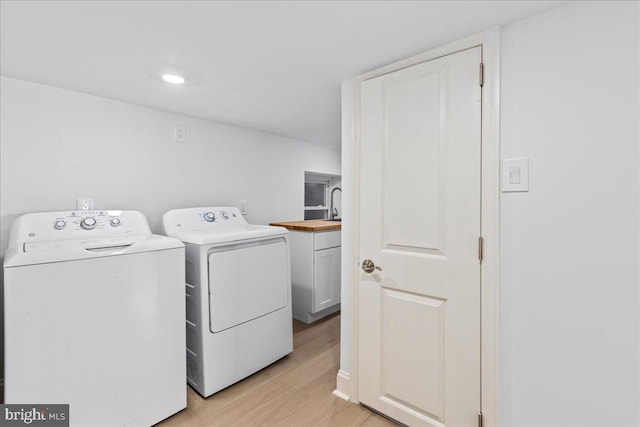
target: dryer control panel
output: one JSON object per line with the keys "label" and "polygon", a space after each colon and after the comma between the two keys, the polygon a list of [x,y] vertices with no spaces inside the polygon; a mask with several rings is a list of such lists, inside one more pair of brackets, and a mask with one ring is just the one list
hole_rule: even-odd
{"label": "dryer control panel", "polygon": [[104,210],[95,210],[91,211],[75,211],[36,213],[23,215],[13,222],[11,236],[14,241],[10,242],[9,246],[32,242],[96,238],[104,238],[123,237],[129,235],[151,234],[146,218],[140,212],[134,211]]}
{"label": "dryer control panel", "polygon": [[163,217],[163,223],[165,228],[165,232],[171,232],[167,228],[183,231],[196,230],[200,230],[212,228],[220,228],[230,226],[246,225],[247,223],[237,207],[202,207],[198,208],[178,209],[167,212]]}

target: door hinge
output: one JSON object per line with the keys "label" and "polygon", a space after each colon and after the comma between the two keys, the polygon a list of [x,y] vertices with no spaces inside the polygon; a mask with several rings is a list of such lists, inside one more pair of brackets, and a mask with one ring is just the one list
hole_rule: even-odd
{"label": "door hinge", "polygon": [[479,70],[479,83],[481,87],[483,86],[484,82],[484,64],[482,63],[480,63]]}
{"label": "door hinge", "polygon": [[480,413],[478,413],[478,427],[483,427],[483,415],[480,411]]}
{"label": "door hinge", "polygon": [[478,239],[478,253],[479,261],[482,262],[483,260],[483,237],[480,236]]}

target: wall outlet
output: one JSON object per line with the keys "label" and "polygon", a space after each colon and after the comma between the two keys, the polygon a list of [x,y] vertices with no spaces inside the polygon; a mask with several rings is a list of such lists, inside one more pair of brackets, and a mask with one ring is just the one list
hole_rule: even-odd
{"label": "wall outlet", "polygon": [[248,205],[247,200],[240,200],[239,203],[239,209],[242,215],[247,215],[248,211]]}
{"label": "wall outlet", "polygon": [[77,210],[81,211],[84,210],[93,210],[94,206],[94,202],[93,199],[87,198],[78,198],[77,201]]}
{"label": "wall outlet", "polygon": [[174,127],[174,141],[179,142],[186,142],[186,125],[184,124],[176,124]]}

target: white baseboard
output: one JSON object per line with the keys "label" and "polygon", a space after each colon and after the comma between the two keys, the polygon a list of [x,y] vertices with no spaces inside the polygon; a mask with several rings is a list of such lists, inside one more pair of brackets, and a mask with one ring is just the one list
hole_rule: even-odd
{"label": "white baseboard", "polygon": [[339,370],[337,374],[336,383],[336,390],[332,391],[334,395],[344,400],[349,401],[350,379],[349,374]]}

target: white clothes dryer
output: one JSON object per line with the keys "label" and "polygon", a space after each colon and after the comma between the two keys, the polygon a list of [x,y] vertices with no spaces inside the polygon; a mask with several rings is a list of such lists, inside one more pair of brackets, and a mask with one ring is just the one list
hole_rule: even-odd
{"label": "white clothes dryer", "polygon": [[205,207],[173,210],[163,214],[163,224],[165,233],[184,242],[186,249],[186,279],[187,381],[197,391],[205,397],[239,381],[285,356],[293,350],[291,302],[291,289],[288,232],[285,228],[248,224],[236,207]]}
{"label": "white clothes dryer", "polygon": [[34,404],[69,404],[70,426],[151,426],[186,407],[184,331],[184,246],[179,240],[152,234],[143,214],[133,211],[76,211],[26,214],[13,221],[4,263],[5,357],[5,403]]}

